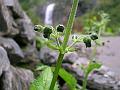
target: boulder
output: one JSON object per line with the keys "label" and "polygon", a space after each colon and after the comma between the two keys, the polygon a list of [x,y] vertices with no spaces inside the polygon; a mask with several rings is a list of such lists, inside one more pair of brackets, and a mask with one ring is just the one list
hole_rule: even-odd
{"label": "boulder", "polygon": [[8,8],[10,8],[8,9],[12,12],[11,13],[14,18],[15,19],[19,18],[23,18],[24,17],[24,13],[22,12],[24,12],[21,7],[18,1],[19,0],[4,0],[4,5]]}
{"label": "boulder", "polygon": [[16,67],[16,68],[12,66],[10,66],[9,70],[4,72],[0,78],[0,90],[29,90],[30,83],[34,78],[33,74],[30,70],[19,68]]}
{"label": "boulder", "polygon": [[20,59],[21,61],[24,57],[23,53],[19,46],[18,45],[13,39],[9,38],[4,38],[0,37],[0,45],[4,47],[8,54],[8,56],[10,60],[11,64],[16,64],[14,63],[20,62]]}
{"label": "boulder", "polygon": [[[36,60],[34,55],[36,55],[35,52],[35,43],[34,36],[35,38],[35,33],[33,29],[33,25],[31,21],[24,11],[22,9],[18,1],[19,0],[0,0],[0,90],[29,90],[29,87],[30,83],[34,78],[33,72],[29,70],[17,67],[14,67],[17,66],[22,66],[24,63],[24,66],[32,67],[32,70],[35,65],[33,60],[33,62],[29,61],[35,59]],[[21,47],[24,47],[24,50],[21,50]],[[29,60],[28,58],[29,56]],[[12,66],[13,64],[14,66]],[[32,63],[29,63],[30,62]]]}
{"label": "boulder", "polygon": [[24,11],[22,9],[18,1],[19,0],[1,0],[0,3],[0,36],[10,36],[15,37],[16,41],[17,39],[20,40],[22,43],[21,39],[24,40],[22,41],[26,43],[30,42],[32,43],[34,41],[35,33],[33,29],[33,25],[31,21]]}
{"label": "boulder", "polygon": [[55,64],[56,61],[58,56],[58,53],[52,50],[47,47],[44,47],[40,49],[39,57],[42,62],[46,64]]}
{"label": "boulder", "polygon": [[9,10],[8,9],[5,5],[3,1],[4,0],[0,0],[0,36],[3,35],[9,35],[9,36],[18,34],[19,32],[18,27],[17,29],[17,25],[14,20],[14,19],[10,14]]}
{"label": "boulder", "polygon": [[[20,19],[17,19],[16,22],[18,25],[18,29],[19,27],[20,33],[15,37],[16,41],[18,38],[19,41],[17,42],[21,42],[20,41],[25,44],[27,45],[28,42],[33,43],[35,36],[34,27],[31,21],[28,16],[27,16],[25,12],[24,13],[24,17]],[[22,38],[22,42],[21,40]]]}
{"label": "boulder", "polygon": [[10,64],[7,54],[6,50],[2,47],[0,45],[0,76],[1,76],[3,72],[8,70],[10,66]]}
{"label": "boulder", "polygon": [[[55,64],[58,56],[58,52],[51,49],[47,47],[42,47],[40,50],[39,55],[39,59],[45,64]],[[66,53],[63,60],[63,63],[68,63],[72,64],[76,62],[78,63],[79,59],[81,60],[79,61],[83,61],[87,60],[87,57],[82,57],[84,56],[80,57],[79,54],[80,53],[74,52],[68,52],[70,53]]]}
{"label": "boulder", "polygon": [[[118,75],[117,75],[109,69],[107,69],[109,68],[103,65],[100,69],[101,70],[97,70],[93,72],[93,73],[89,75],[88,80],[87,86],[88,90],[120,90],[119,83],[120,79]],[[80,83],[82,83],[84,76],[84,74],[82,70],[81,70],[79,65],[69,64],[66,63],[62,65],[66,70],[70,72],[74,75],[78,82],[78,84],[83,85]]]}

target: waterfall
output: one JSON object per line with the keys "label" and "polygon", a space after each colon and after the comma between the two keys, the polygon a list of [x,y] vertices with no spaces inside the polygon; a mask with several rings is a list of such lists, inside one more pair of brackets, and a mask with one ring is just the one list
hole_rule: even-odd
{"label": "waterfall", "polygon": [[49,4],[46,9],[45,15],[44,24],[48,25],[52,25],[53,23],[53,13],[55,5],[55,3],[51,3],[53,4]]}

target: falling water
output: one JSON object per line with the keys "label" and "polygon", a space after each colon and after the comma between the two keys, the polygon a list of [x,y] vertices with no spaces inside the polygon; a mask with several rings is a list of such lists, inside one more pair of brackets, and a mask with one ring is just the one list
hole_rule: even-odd
{"label": "falling water", "polygon": [[49,4],[46,9],[45,16],[44,24],[45,23],[47,25],[52,25],[53,23],[52,16],[53,18],[53,13],[55,5],[55,3],[51,3],[53,4]]}

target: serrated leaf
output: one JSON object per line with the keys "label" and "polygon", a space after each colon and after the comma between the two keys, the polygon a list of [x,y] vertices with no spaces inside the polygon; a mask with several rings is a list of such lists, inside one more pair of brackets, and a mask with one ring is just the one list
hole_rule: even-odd
{"label": "serrated leaf", "polygon": [[[43,70],[45,71],[42,71],[42,72],[38,78],[32,82],[31,87],[30,85],[30,90],[49,90],[50,86],[52,80],[53,74],[50,67],[48,67]],[[58,87],[57,82],[54,88],[54,90],[59,90]]]}
{"label": "serrated leaf", "polygon": [[70,89],[71,90],[76,90],[77,80],[71,75],[73,74],[71,74],[64,69],[62,67],[59,71],[59,75],[67,84]]}

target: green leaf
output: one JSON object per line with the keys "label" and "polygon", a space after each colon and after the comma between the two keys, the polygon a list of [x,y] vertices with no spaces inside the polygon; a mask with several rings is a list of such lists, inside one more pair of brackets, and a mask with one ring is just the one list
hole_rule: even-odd
{"label": "green leaf", "polygon": [[54,50],[58,50],[58,47],[56,45],[52,44],[49,42],[46,43],[48,47]]}
{"label": "green leaf", "polygon": [[46,65],[39,65],[36,69],[37,71],[46,69],[47,68],[49,67]]}
{"label": "green leaf", "polygon": [[43,47],[45,43],[45,40],[44,39],[39,37],[40,36],[37,36],[35,37],[36,41],[36,47],[39,49]]}
{"label": "green leaf", "polygon": [[71,75],[73,74],[68,73],[65,69],[61,68],[59,71],[59,75],[67,84],[70,89],[71,90],[76,90],[77,80]]}
{"label": "green leaf", "polygon": [[94,61],[91,61],[88,66],[86,70],[87,72],[86,73],[88,74],[92,72],[93,70],[98,69],[102,66],[102,64]]}
{"label": "green leaf", "polygon": [[[43,72],[39,75],[41,76],[37,76],[39,77],[31,83],[30,90],[49,90],[50,86],[52,80],[53,74],[50,67],[48,67],[43,70],[45,71],[41,71]],[[57,82],[54,88],[54,90],[59,90],[58,87]]]}

